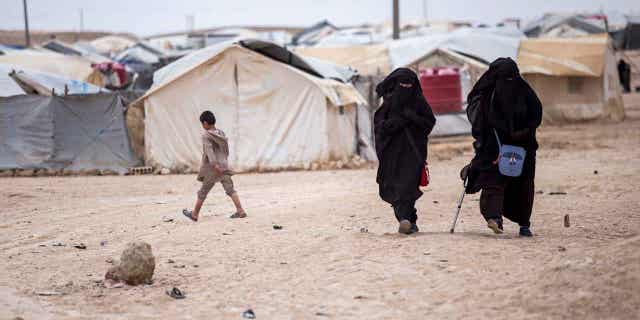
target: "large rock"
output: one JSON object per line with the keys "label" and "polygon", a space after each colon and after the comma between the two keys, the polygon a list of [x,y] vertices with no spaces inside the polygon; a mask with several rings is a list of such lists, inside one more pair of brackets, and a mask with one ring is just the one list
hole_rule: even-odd
{"label": "large rock", "polygon": [[123,281],[130,285],[136,285],[150,283],[155,269],[155,259],[152,253],[151,247],[149,244],[142,242],[133,242],[128,244],[124,251],[123,250],[119,264],[112,267],[108,270],[104,279],[116,281]]}

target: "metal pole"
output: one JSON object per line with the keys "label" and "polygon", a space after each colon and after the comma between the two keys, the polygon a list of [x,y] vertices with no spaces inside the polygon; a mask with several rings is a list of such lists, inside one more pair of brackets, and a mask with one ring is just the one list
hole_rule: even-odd
{"label": "metal pole", "polygon": [[23,0],[24,17],[25,27],[25,45],[26,47],[30,47],[31,43],[29,28],[28,17],[27,0]]}
{"label": "metal pole", "polygon": [[400,38],[399,33],[400,33],[399,20],[399,0],[393,0],[393,39],[396,40]]}

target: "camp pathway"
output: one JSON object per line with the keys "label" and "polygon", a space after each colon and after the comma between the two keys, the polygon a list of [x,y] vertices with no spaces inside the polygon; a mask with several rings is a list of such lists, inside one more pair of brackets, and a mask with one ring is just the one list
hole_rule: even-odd
{"label": "camp pathway", "polygon": [[[420,234],[408,236],[398,235],[391,208],[378,199],[374,170],[308,171],[236,175],[234,181],[250,217],[242,220],[227,219],[234,207],[217,185],[205,204],[201,221],[194,224],[181,216],[180,210],[193,204],[198,186],[194,175],[21,178],[1,178],[0,267],[0,319],[90,319],[241,319],[241,313],[251,307],[259,319],[459,319],[521,318],[542,319],[630,319],[638,315],[640,289],[640,120],[637,113],[620,124],[589,124],[541,129],[533,223],[534,239],[517,238],[517,226],[507,222],[505,235],[495,236],[487,229],[478,211],[478,194],[467,196],[455,234],[447,233],[461,188],[458,171],[470,158],[469,137],[431,140],[430,155],[432,182],[418,203]],[[99,282],[127,243],[138,239],[150,243],[157,262],[153,285],[106,289]],[[175,285],[187,295],[185,300],[173,300],[164,293]],[[563,226],[565,213],[570,217],[570,227]],[[79,243],[87,245],[83,251],[72,246]]]}

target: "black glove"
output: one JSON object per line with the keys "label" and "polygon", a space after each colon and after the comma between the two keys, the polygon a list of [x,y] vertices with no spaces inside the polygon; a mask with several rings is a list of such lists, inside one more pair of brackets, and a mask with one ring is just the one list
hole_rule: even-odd
{"label": "black glove", "polygon": [[460,177],[463,181],[467,179],[470,169],[471,165],[472,164],[468,164],[461,169],[460,173]]}

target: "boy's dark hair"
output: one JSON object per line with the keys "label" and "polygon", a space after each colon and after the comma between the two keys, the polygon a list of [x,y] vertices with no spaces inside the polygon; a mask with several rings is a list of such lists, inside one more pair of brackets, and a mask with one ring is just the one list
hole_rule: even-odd
{"label": "boy's dark hair", "polygon": [[200,116],[199,120],[200,120],[201,123],[205,122],[209,124],[210,125],[215,125],[216,121],[216,119],[214,115],[211,111],[204,111]]}

